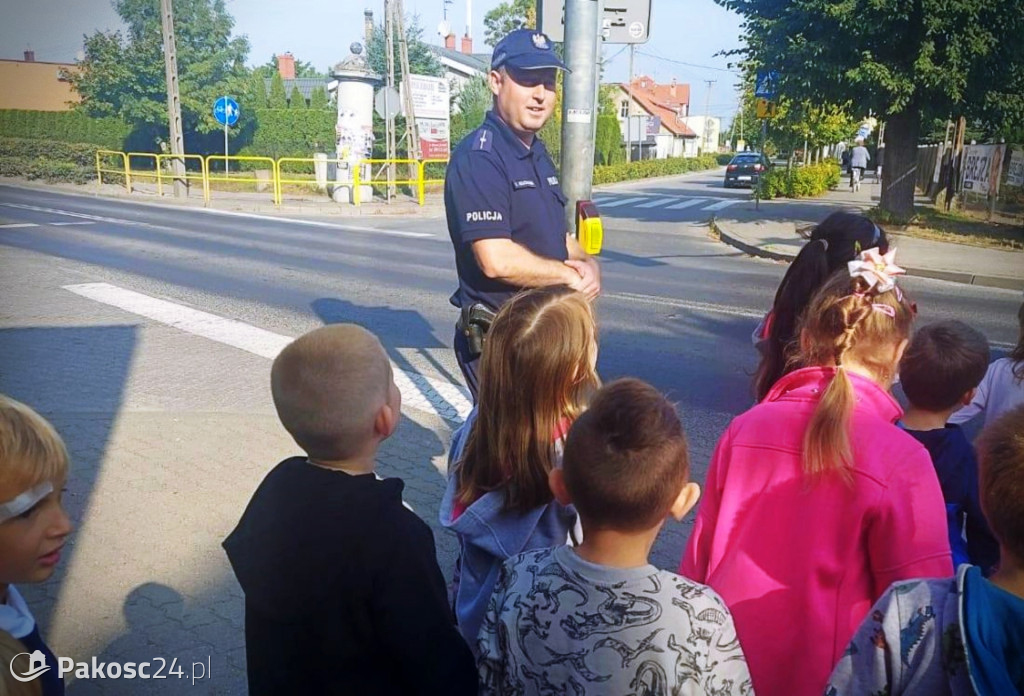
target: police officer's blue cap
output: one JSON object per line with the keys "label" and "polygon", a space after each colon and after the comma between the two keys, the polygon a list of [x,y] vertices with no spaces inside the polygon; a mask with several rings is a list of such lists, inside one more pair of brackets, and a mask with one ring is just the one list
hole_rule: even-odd
{"label": "police officer's blue cap", "polygon": [[554,51],[552,42],[546,35],[538,31],[530,29],[518,29],[509,33],[497,44],[492,55],[491,68],[496,70],[502,67],[510,67],[514,69],[527,70],[549,68],[567,70],[566,66]]}

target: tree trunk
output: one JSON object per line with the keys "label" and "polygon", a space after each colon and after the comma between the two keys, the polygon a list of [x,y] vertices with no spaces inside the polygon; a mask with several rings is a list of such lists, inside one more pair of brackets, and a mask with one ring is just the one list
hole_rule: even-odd
{"label": "tree trunk", "polygon": [[917,151],[920,123],[920,113],[911,106],[903,113],[895,115],[887,120],[885,159],[882,175],[881,209],[902,220],[908,220],[914,216],[914,201],[916,185]]}

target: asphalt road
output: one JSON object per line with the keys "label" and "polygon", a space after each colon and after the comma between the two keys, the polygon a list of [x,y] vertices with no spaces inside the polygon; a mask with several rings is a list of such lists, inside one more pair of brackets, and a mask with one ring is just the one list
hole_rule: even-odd
{"label": "asphalt road", "polygon": [[[322,322],[356,321],[377,332],[394,356],[432,379],[454,380],[459,374],[449,347],[455,314],[447,299],[455,285],[454,261],[443,218],[363,218],[351,225],[335,220],[288,221],[266,217],[227,215],[0,186],[0,245],[30,250],[82,266],[104,282],[182,302],[205,311],[287,335],[296,335]],[[708,237],[705,222],[710,214],[700,203],[678,208],[679,203],[696,200],[745,206],[748,192],[721,189],[721,177],[702,174],[599,193],[606,216],[603,296],[597,305],[601,335],[600,370],[605,380],[632,374],[653,382],[679,402],[697,452],[707,452],[727,419],[750,404],[748,376],[756,365],[749,334],[759,315],[768,307],[784,266],[750,258]],[[1017,293],[911,278],[903,282],[919,303],[922,321],[955,316],[970,321],[1000,347],[1014,342]],[[609,208],[608,201],[635,201]]]}

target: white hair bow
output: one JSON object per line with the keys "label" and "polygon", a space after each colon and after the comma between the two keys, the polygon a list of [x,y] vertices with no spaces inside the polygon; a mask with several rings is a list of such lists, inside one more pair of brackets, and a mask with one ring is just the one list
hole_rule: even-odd
{"label": "white hair bow", "polygon": [[891,249],[888,253],[882,255],[877,247],[862,251],[858,257],[848,263],[849,272],[851,277],[860,277],[867,283],[868,287],[878,293],[882,293],[892,290],[896,285],[895,276],[907,273],[904,269],[895,264],[896,248]]}

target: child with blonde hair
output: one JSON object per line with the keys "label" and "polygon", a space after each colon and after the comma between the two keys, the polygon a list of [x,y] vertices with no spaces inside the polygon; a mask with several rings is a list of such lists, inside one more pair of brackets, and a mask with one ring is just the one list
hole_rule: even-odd
{"label": "child with blonde hair", "polygon": [[[61,497],[68,470],[69,459],[64,443],[53,427],[31,408],[0,394],[0,651],[4,656],[16,650],[0,667],[0,694],[41,693],[45,696],[64,694],[64,685],[59,675],[57,659],[42,638],[33,616],[13,583],[39,583],[49,578],[54,572],[72,525],[62,506]],[[34,671],[39,674],[35,681],[23,683],[11,680],[11,670],[25,676]],[[35,660],[41,653],[45,661],[42,665]]]}
{"label": "child with blonde hair", "polygon": [[582,413],[591,394],[600,386],[596,372],[597,344],[596,328],[591,306],[584,295],[565,286],[550,286],[523,291],[506,303],[498,313],[488,333],[481,360],[478,404],[454,436],[449,457],[449,479],[439,512],[441,524],[455,532],[460,542],[459,564],[454,589],[454,606],[460,631],[473,647],[502,562],[525,551],[564,544],[577,519],[575,510],[554,500],[548,485],[549,472],[560,465],[564,439],[573,420]]}
{"label": "child with blonde hair", "polygon": [[895,425],[902,411],[889,392],[910,333],[914,312],[895,283],[894,251],[883,256],[871,248],[829,279],[810,302],[799,331],[800,367],[781,378],[758,405],[733,420],[718,443],[708,471],[704,496],[679,572],[718,591],[731,610],[758,695],[820,696],[830,673],[860,621],[888,585],[897,580],[928,575],[949,575],[952,569],[943,498],[927,449]]}

